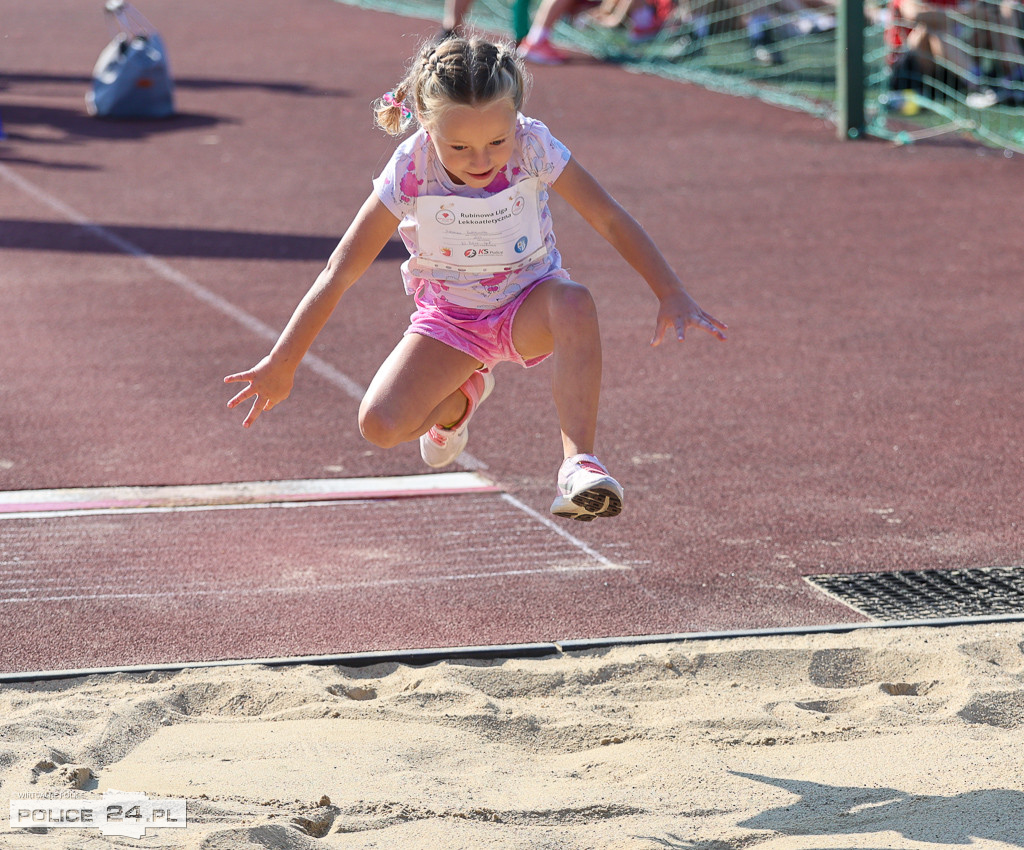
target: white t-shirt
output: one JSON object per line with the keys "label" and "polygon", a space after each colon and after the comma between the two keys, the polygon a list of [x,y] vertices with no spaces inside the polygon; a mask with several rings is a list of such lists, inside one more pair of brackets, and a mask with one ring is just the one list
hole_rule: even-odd
{"label": "white t-shirt", "polygon": [[[487,188],[478,189],[454,183],[445,171],[425,130],[419,130],[400,145],[380,176],[373,181],[379,199],[401,221],[398,230],[411,256],[401,267],[406,291],[429,303],[447,302],[462,307],[491,310],[512,300],[528,285],[561,269],[548,203],[548,187],[558,178],[572,155],[541,122],[519,115],[510,159]],[[505,247],[494,244],[489,261],[466,249],[468,236],[454,237],[455,256],[451,257],[452,246],[441,245],[438,227],[432,221],[421,229],[417,213],[418,205],[422,216],[429,206],[432,219],[446,224],[450,218],[472,220],[478,227],[489,226],[484,244],[507,240]],[[519,209],[536,218],[536,228],[520,223]],[[435,197],[452,198],[451,204],[435,201]],[[431,197],[420,207],[418,198]],[[461,198],[477,199],[461,205]],[[542,249],[532,243],[539,237]],[[516,253],[521,253],[524,259],[517,262]]]}

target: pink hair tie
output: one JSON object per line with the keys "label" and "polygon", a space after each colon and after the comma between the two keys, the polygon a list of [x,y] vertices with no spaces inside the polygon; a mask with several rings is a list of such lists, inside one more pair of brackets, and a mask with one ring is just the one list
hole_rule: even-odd
{"label": "pink hair tie", "polygon": [[384,105],[390,108],[396,108],[400,110],[401,118],[403,125],[412,120],[413,116],[412,110],[408,107],[405,101],[398,101],[395,97],[393,92],[389,91],[382,96],[381,100]]}

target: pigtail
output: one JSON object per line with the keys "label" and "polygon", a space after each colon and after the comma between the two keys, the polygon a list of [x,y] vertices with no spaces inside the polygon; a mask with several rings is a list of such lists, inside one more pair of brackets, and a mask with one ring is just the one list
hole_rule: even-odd
{"label": "pigtail", "polygon": [[375,122],[378,126],[390,135],[397,136],[405,132],[413,122],[415,116],[407,101],[407,84],[405,80],[394,89],[384,94],[373,103]]}

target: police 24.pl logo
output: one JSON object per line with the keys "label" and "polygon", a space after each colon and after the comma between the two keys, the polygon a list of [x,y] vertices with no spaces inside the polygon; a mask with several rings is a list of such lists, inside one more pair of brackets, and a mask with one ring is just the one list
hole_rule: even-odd
{"label": "police 24.pl logo", "polygon": [[85,799],[25,799],[15,798],[10,801],[10,826],[16,829],[63,828],[98,829],[102,834],[141,838],[149,828],[185,828],[187,824],[186,800],[180,799],[151,799],[144,793],[107,790],[101,798]]}

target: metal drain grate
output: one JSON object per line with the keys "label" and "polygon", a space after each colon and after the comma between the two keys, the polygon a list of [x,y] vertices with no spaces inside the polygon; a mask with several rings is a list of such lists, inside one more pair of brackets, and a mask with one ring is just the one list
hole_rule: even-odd
{"label": "metal drain grate", "polygon": [[939,571],[935,570],[808,576],[807,581],[847,605],[873,619],[887,621],[915,620],[1015,614],[1024,614],[1024,566]]}

